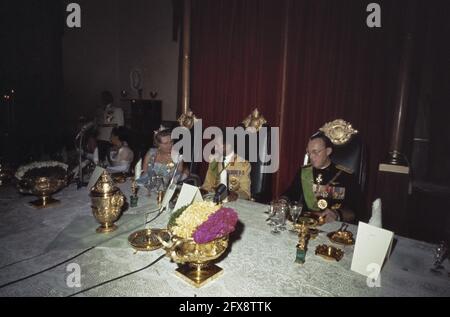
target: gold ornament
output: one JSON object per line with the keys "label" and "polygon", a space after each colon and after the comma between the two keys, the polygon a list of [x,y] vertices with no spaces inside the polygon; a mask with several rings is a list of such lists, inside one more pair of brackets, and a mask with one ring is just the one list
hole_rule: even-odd
{"label": "gold ornament", "polygon": [[346,144],[350,140],[352,136],[359,132],[353,128],[351,124],[341,119],[338,119],[331,122],[326,123],[324,126],[319,129],[321,131],[330,139],[333,144],[337,145],[341,145]]}
{"label": "gold ornament", "polygon": [[187,113],[181,115],[178,119],[179,125],[186,128],[190,130],[198,120],[198,119],[193,113],[190,109]]}
{"label": "gold ornament", "polygon": [[267,121],[259,112],[257,108],[242,122],[245,128],[248,130],[255,132],[259,131],[260,129]]}

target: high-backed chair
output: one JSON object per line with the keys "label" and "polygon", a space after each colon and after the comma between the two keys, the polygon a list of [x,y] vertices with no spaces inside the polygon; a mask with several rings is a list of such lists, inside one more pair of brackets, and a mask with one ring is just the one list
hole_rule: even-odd
{"label": "high-backed chair", "polygon": [[333,163],[341,165],[352,171],[362,193],[365,189],[366,177],[366,156],[364,144],[357,130],[354,130],[351,124],[341,119],[339,119],[325,124],[320,130],[330,139],[334,146],[333,152],[331,156]]}
{"label": "high-backed chair", "polygon": [[366,152],[364,144],[357,130],[353,129],[351,124],[341,119],[339,119],[325,124],[320,130],[330,139],[334,146],[333,152],[330,159],[337,165],[341,165],[352,171],[353,171],[354,179],[358,186],[355,190],[353,199],[353,203],[355,210],[357,219],[361,219],[366,220],[367,216],[363,199],[366,183]]}

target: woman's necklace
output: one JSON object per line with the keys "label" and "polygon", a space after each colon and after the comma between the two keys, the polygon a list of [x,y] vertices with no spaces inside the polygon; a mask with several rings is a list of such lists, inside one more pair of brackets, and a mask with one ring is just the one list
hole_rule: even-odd
{"label": "woman's necklace", "polygon": [[171,163],[172,161],[171,157],[171,153],[162,153],[162,152],[158,150],[158,156],[160,160],[160,163],[167,164]]}

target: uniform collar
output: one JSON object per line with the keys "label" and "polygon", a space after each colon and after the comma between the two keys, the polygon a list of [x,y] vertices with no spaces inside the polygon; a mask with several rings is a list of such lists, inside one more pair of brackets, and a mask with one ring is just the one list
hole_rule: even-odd
{"label": "uniform collar", "polygon": [[225,156],[224,161],[225,164],[228,163],[233,160],[235,154],[236,153],[232,152],[231,153]]}

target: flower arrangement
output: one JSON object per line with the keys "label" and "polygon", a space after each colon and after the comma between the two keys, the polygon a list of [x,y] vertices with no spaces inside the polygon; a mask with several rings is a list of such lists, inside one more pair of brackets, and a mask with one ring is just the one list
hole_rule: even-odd
{"label": "flower arrangement", "polygon": [[67,173],[68,165],[60,162],[54,161],[45,161],[41,162],[33,162],[29,164],[22,166],[16,171],[15,176],[16,179],[21,180],[24,178],[31,177],[59,176],[64,177]]}
{"label": "flower arrangement", "polygon": [[179,209],[172,215],[168,225],[176,236],[185,239],[193,239],[195,243],[201,244],[208,243],[216,239],[222,238],[234,231],[238,218],[236,211],[230,208],[226,208],[211,202],[194,202],[194,203]]}

